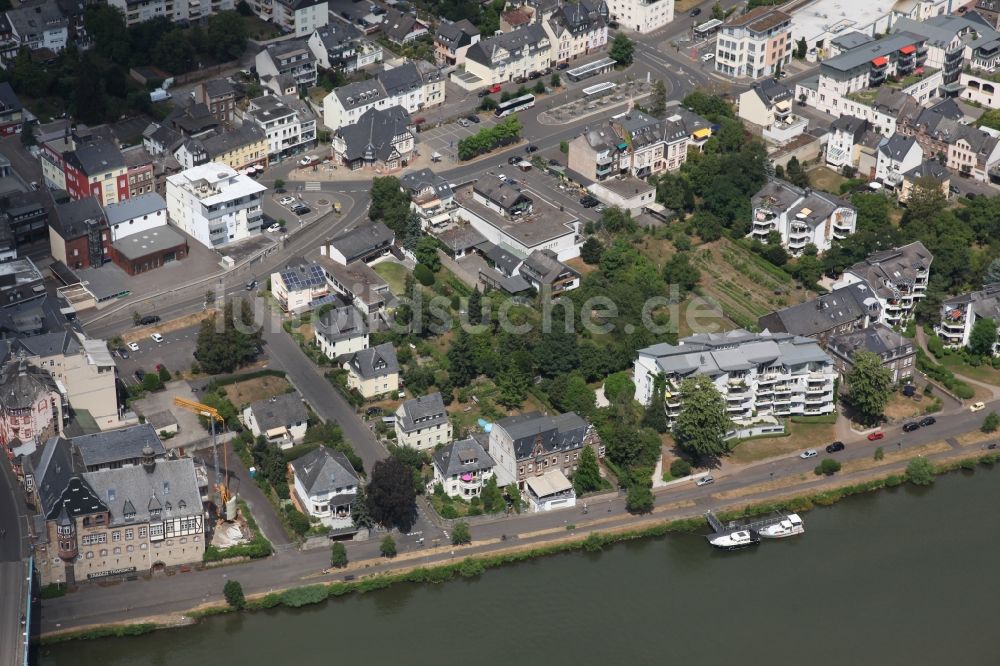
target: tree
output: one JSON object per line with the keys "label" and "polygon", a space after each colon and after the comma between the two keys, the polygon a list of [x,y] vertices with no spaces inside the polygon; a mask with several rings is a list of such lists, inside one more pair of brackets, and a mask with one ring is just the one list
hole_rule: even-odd
{"label": "tree", "polygon": [[451,537],[452,545],[461,545],[471,543],[471,535],[469,525],[463,521],[458,521],[453,527]]}
{"label": "tree", "polygon": [[694,289],[700,280],[700,270],[690,262],[690,255],[686,252],[676,252],[665,265],[663,271],[663,276],[668,285],[677,285],[682,292],[688,292]]}
{"label": "tree", "polygon": [[380,543],[380,552],[383,557],[392,558],[396,556],[397,552],[396,542],[391,535],[386,535]]}
{"label": "tree", "polygon": [[414,252],[418,243],[424,236],[421,225],[421,219],[419,215],[412,210],[406,220],[406,226],[402,244],[407,249]]}
{"label": "tree", "polygon": [[682,458],[676,458],[670,465],[669,470],[672,477],[677,478],[681,478],[689,475],[691,471],[691,467],[690,463]]}
{"label": "tree", "polygon": [[542,80],[538,80],[533,88],[533,92],[537,95],[544,94],[546,90],[546,86]]}
{"label": "tree", "polygon": [[404,236],[410,211],[410,196],[402,189],[399,179],[393,176],[373,177],[369,193],[371,202],[368,213],[370,219],[382,221],[400,237]]}
{"label": "tree", "polygon": [[968,349],[974,355],[985,357],[993,355],[993,347],[997,342],[997,324],[993,319],[984,317],[977,317],[970,334]]}
{"label": "tree", "polygon": [[725,402],[710,378],[703,374],[686,380],[681,384],[680,397],[682,405],[673,429],[675,439],[681,448],[700,458],[709,458],[719,456],[728,450],[724,437],[730,426],[730,422],[726,414]]}
{"label": "tree", "polygon": [[892,373],[888,368],[884,367],[878,355],[868,351],[859,351],[854,354],[852,366],[846,377],[848,384],[848,401],[864,422],[871,423],[880,418],[891,396],[892,390]]}
{"label": "tree", "polygon": [[418,263],[413,270],[413,275],[423,286],[431,286],[435,283],[436,279],[433,272],[429,267],[422,263]]}
{"label": "tree", "polygon": [[605,380],[604,387],[605,396],[610,403],[617,404],[628,404],[633,401],[636,387],[630,378],[628,372],[622,371],[611,375]]}
{"label": "tree", "polygon": [[342,542],[335,542],[331,548],[331,566],[335,568],[344,568],[348,563],[348,558],[345,546]]}
{"label": "tree", "polygon": [[626,500],[626,510],[634,514],[642,514],[651,512],[653,508],[654,498],[650,487],[643,483],[633,483],[628,489]]}
{"label": "tree", "polygon": [[604,251],[604,245],[595,237],[590,235],[580,248],[580,255],[582,260],[589,265],[595,265],[599,264]]}
{"label": "tree", "polygon": [[498,485],[495,476],[490,476],[483,488],[480,495],[484,510],[488,513],[495,513],[503,510],[504,506],[503,494]]}
{"label": "tree", "polygon": [[366,489],[364,483],[359,483],[357,487],[357,492],[356,497],[351,509],[351,515],[354,525],[359,528],[370,529],[375,524],[369,508]]}
{"label": "tree", "polygon": [[785,176],[788,181],[794,185],[805,188],[809,186],[809,181],[808,176],[795,156],[792,156],[785,167]]}
{"label": "tree", "polygon": [[449,364],[448,368],[450,377],[455,385],[460,387],[469,385],[478,373],[476,363],[475,352],[471,338],[464,328],[459,328],[455,339],[447,355]]}
{"label": "tree", "polygon": [[225,600],[230,607],[239,610],[245,606],[245,596],[240,582],[230,579],[225,583],[223,591]]}
{"label": "tree", "polygon": [[513,363],[509,363],[497,379],[496,384],[500,392],[496,402],[509,409],[519,408],[526,398],[530,380]]}
{"label": "tree", "polygon": [[1000,257],[991,261],[986,271],[984,282],[990,284],[1000,282]]}
{"label": "tree", "polygon": [[814,473],[818,476],[824,475],[829,476],[841,470],[841,463],[833,458],[826,458],[814,468]]}
{"label": "tree", "polygon": [[933,463],[927,458],[923,456],[919,456],[910,460],[906,468],[906,478],[915,485],[922,486],[926,486],[934,483],[934,473],[935,469]]}
{"label": "tree", "polygon": [[274,182],[274,188],[277,190],[281,190],[283,189],[285,185],[285,181],[281,178],[277,178]]}
{"label": "tree", "polygon": [[520,491],[516,483],[512,483],[505,487],[506,494],[512,508],[519,514],[523,506],[523,502]]}
{"label": "tree", "polygon": [[666,115],[667,93],[665,84],[663,80],[657,80],[653,87],[652,102],[649,110],[651,115],[658,117],[662,117]]}
{"label": "tree", "polygon": [[559,73],[553,73],[550,79],[550,87],[554,89],[558,89],[561,85],[561,79]]}
{"label": "tree", "polygon": [[222,62],[239,58],[245,50],[247,39],[245,23],[237,12],[229,11],[221,11],[208,18],[207,43],[216,59]]}
{"label": "tree", "polygon": [[158,372],[158,376],[161,381],[165,383],[171,379],[171,374],[169,370],[164,366],[160,365]]}
{"label": "tree", "polygon": [[226,303],[222,314],[223,322],[211,318],[203,321],[198,335],[195,356],[206,373],[215,375],[231,373],[239,366],[256,359],[260,351],[261,329],[255,324],[253,309],[250,303],[243,299]]}
{"label": "tree", "polygon": [[151,392],[160,390],[164,387],[162,381],[157,373],[149,372],[144,375],[142,382],[143,390]]}
{"label": "tree", "polygon": [[1000,129],[1000,110],[992,109],[983,113],[978,119],[976,124],[981,127],[985,127],[993,129]]}
{"label": "tree", "polygon": [[618,32],[612,42],[608,52],[609,57],[616,61],[619,66],[627,67],[632,64],[634,57],[634,51],[635,47],[634,42],[623,33]]}
{"label": "tree", "polygon": [[376,462],[373,468],[368,490],[368,508],[374,520],[385,527],[396,527],[403,531],[409,531],[416,519],[416,493],[412,471],[395,457],[390,457]]}
{"label": "tree", "polygon": [[795,56],[797,59],[802,60],[806,58],[808,47],[806,40],[803,36],[796,42]]}
{"label": "tree", "polygon": [[992,411],[985,417],[980,430],[985,433],[991,433],[997,431],[1000,426],[1000,418],[996,411]]}
{"label": "tree", "polygon": [[572,479],[574,488],[578,495],[600,490],[603,484],[599,469],[597,458],[592,447],[586,445],[581,453],[577,468],[573,475]]}
{"label": "tree", "polygon": [[669,429],[669,421],[666,414],[665,405],[665,393],[666,385],[665,378],[661,375],[657,375],[654,379],[653,393],[649,404],[646,408],[642,420],[642,426],[655,430],[658,433],[666,433]]}
{"label": "tree", "polygon": [[418,240],[415,247],[414,253],[418,261],[432,272],[435,273],[440,270],[441,266],[440,258],[437,252],[440,243],[433,237],[424,235]]}
{"label": "tree", "polygon": [[711,12],[712,18],[720,21],[725,19],[725,12],[720,3],[717,0],[712,7]]}
{"label": "tree", "polygon": [[612,206],[604,210],[601,215],[600,224],[610,233],[628,232],[629,233],[633,232],[637,229],[637,225],[631,216],[631,212],[616,206]]}

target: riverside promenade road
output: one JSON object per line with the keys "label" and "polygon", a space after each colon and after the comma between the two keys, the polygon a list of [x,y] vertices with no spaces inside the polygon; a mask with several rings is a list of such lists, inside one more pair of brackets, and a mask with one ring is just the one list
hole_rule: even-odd
{"label": "riverside promenade road", "polygon": [[[591,532],[639,527],[657,522],[704,515],[705,511],[738,507],[859,482],[868,478],[902,472],[909,458],[922,453],[937,461],[977,455],[986,446],[986,441],[962,441],[978,431],[982,418],[964,411],[939,416],[937,425],[904,435],[898,428],[886,429],[886,439],[872,444],[860,436],[846,441],[846,450],[834,456],[845,464],[845,471],[832,477],[816,477],[812,472],[816,460],[802,460],[792,454],[719,472],[714,485],[697,488],[693,481],[657,489],[653,515],[633,516],[624,511],[624,498],[614,494],[588,499],[589,512],[583,515],[582,508],[516,516],[471,525],[473,544],[461,547],[420,547],[411,542],[401,542],[398,557],[391,561],[377,557],[380,535],[367,541],[347,544],[350,564],[347,570],[330,572],[328,549],[286,552],[279,556],[242,564],[109,585],[86,585],[74,593],[42,603],[41,632],[48,633],[110,623],[153,621],[167,624],[185,622],[184,613],[204,604],[224,604],[221,591],[228,578],[239,580],[248,596],[305,584],[341,580],[345,574],[368,575],[396,569],[452,562],[471,555],[487,554],[517,547],[538,545],[570,537],[581,537]],[[882,445],[887,457],[877,466],[871,458],[876,445]],[[989,408],[997,408],[1000,401],[992,401]],[[852,461],[859,469],[851,471]]]}

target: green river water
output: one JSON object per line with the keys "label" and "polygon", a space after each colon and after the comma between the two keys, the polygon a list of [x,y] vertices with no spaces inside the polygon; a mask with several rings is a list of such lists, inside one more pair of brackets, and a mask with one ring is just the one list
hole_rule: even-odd
{"label": "green river water", "polygon": [[402,585],[301,610],[280,610],[211,618],[194,627],[158,632],[144,637],[71,643],[42,649],[40,666],[185,666],[335,664],[523,665],[528,664],[644,664],[973,665],[1000,664],[996,634],[1000,625],[1000,515],[1000,470],[978,468],[974,474],[958,473],[940,477],[931,489],[903,487],[855,498],[805,514],[806,534],[734,553],[714,552],[701,535],[682,535],[618,545],[602,553],[561,555],[488,572],[480,578],[437,585]]}

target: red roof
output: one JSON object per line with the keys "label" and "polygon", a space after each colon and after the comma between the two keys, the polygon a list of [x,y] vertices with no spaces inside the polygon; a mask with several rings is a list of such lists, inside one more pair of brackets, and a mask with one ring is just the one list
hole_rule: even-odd
{"label": "red roof", "polygon": [[884,66],[888,63],[888,59],[884,56],[879,57],[875,58],[871,61],[873,65],[880,67]]}
{"label": "red roof", "polygon": [[904,54],[911,54],[915,52],[917,48],[913,45],[908,45],[901,48],[900,52]]}

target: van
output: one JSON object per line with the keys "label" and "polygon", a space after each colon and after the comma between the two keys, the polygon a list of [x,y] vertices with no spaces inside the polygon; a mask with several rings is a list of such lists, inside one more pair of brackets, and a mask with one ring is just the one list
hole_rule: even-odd
{"label": "van", "polygon": [[258,284],[257,280],[252,280],[246,283],[246,290],[248,291],[252,291],[256,288]]}

